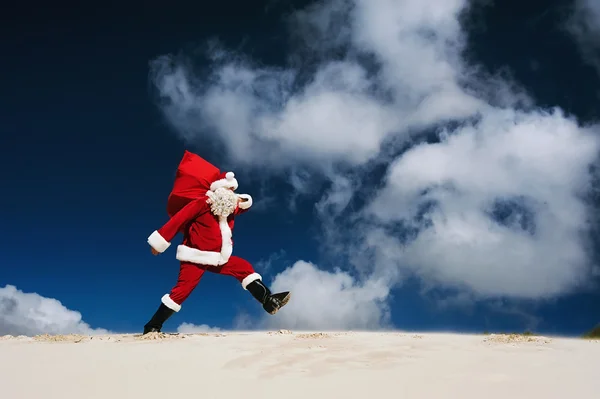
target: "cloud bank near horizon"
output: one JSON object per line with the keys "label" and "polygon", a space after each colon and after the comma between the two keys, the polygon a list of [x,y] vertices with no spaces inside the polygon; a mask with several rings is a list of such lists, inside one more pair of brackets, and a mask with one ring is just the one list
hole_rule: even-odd
{"label": "cloud bank near horizon", "polygon": [[42,334],[80,334],[93,335],[110,333],[110,331],[100,328],[93,328],[83,321],[81,313],[67,308],[59,300],[42,296],[36,293],[27,293],[10,284],[0,289],[0,335],[21,335],[32,336]]}
{"label": "cloud bank near horizon", "polygon": [[[346,259],[335,272],[320,270],[317,266],[299,260],[274,278],[273,288],[294,290],[295,296],[286,311],[264,322],[272,326],[300,328],[373,328],[385,325],[389,315],[389,293],[409,276],[417,277],[425,287],[458,290],[475,299],[505,298],[539,300],[552,298],[585,288],[597,269],[590,256],[589,225],[590,208],[584,199],[594,180],[589,168],[597,163],[600,146],[599,125],[585,125],[558,108],[540,109],[516,83],[487,73],[480,65],[471,65],[462,56],[468,32],[462,17],[471,4],[465,0],[410,0],[399,2],[388,0],[329,0],[312,5],[290,17],[296,58],[310,61],[282,66],[260,66],[244,55],[213,46],[209,73],[200,75],[188,59],[166,55],[153,60],[151,77],[160,95],[162,111],[179,136],[189,142],[218,141],[238,168],[264,171],[267,166],[275,178],[291,173],[327,179],[329,187],[316,204],[324,240],[334,258]],[[368,172],[372,163],[384,163],[388,170],[375,191]]]}

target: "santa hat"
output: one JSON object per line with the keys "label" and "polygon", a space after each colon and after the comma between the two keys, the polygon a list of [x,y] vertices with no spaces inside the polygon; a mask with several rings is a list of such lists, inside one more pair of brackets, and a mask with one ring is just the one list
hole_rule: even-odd
{"label": "santa hat", "polygon": [[167,213],[171,217],[191,201],[205,195],[209,190],[213,191],[220,187],[225,187],[237,189],[238,184],[233,172],[222,172],[215,166],[198,155],[186,150],[178,166],[174,183],[167,202]]}
{"label": "santa hat", "polygon": [[230,188],[234,190],[238,189],[238,183],[233,172],[228,172],[224,173],[220,173],[217,178],[217,180],[213,181],[210,187],[210,191],[214,191],[219,188]]}

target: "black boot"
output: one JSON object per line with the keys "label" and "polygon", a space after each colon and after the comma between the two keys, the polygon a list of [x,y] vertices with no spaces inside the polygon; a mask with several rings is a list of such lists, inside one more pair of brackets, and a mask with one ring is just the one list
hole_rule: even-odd
{"label": "black boot", "polygon": [[264,285],[261,280],[256,280],[247,285],[246,289],[252,294],[252,296],[262,304],[265,311],[272,315],[274,314],[289,301],[291,295],[289,291],[273,294],[270,292],[269,288]]}
{"label": "black boot", "polygon": [[144,326],[144,330],[143,334],[146,334],[150,332],[161,332],[163,324],[175,311],[169,308],[162,303],[161,304],[149,322]]}

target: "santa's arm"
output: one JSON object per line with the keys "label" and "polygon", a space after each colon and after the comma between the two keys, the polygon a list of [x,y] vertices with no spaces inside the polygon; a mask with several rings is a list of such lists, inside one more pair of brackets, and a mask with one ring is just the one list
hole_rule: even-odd
{"label": "santa's arm", "polygon": [[209,210],[206,201],[206,197],[202,197],[190,202],[172,217],[160,228],[152,233],[148,238],[148,244],[158,252],[161,253],[165,251],[171,244],[170,242],[185,224],[199,215]]}
{"label": "santa's arm", "polygon": [[237,194],[240,199],[241,197],[242,201],[238,203],[238,206],[234,212],[235,216],[239,215],[245,212],[252,206],[253,202],[253,201],[252,197],[248,194]]}

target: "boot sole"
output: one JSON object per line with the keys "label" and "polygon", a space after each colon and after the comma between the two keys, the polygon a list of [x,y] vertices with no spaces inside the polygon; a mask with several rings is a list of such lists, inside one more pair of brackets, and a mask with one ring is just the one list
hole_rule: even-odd
{"label": "boot sole", "polygon": [[272,315],[276,314],[279,310],[289,302],[291,295],[291,293],[288,293],[281,301],[281,305],[272,312],[269,313]]}

